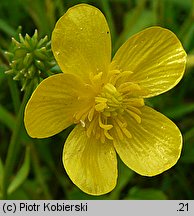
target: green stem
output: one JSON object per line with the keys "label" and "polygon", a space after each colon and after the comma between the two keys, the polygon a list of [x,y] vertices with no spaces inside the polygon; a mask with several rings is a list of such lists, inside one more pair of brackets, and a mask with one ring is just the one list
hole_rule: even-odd
{"label": "green stem", "polygon": [[14,81],[12,77],[8,77],[8,82],[10,90],[11,96],[13,102],[14,108],[15,113],[18,113],[20,106],[20,102],[21,104],[20,99],[20,94],[18,89],[17,86],[16,82]]}
{"label": "green stem", "polygon": [[31,84],[26,90],[25,94],[24,95],[23,100],[20,107],[18,114],[16,123],[15,128],[12,135],[8,149],[7,155],[6,157],[4,174],[3,181],[3,192],[2,190],[3,195],[3,199],[7,199],[7,190],[9,183],[9,179],[13,170],[15,161],[16,159],[17,153],[19,150],[20,145],[19,144],[20,134],[23,124],[23,116],[25,107],[28,100],[31,94],[32,89],[33,85]]}
{"label": "green stem", "polygon": [[50,193],[49,189],[46,183],[46,181],[41,169],[39,159],[38,159],[36,150],[34,146],[35,145],[31,145],[32,162],[32,163],[34,170],[36,178],[43,191],[45,198],[46,199],[52,199],[52,197]]}

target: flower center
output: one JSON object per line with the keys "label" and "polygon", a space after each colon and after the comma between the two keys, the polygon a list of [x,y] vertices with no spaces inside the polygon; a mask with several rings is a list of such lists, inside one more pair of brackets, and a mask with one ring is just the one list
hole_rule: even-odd
{"label": "flower center", "polygon": [[111,83],[108,83],[103,87],[102,92],[99,96],[95,97],[95,101],[96,105],[95,106],[95,110],[101,113],[105,116],[108,117],[113,116],[117,116],[119,112],[120,113],[121,113],[125,110],[122,107],[123,97]]}
{"label": "flower center", "polygon": [[137,123],[141,123],[141,113],[140,108],[144,105],[144,101],[141,95],[142,90],[138,84],[129,81],[130,75],[133,73],[129,71],[120,72],[119,70],[111,70],[106,78],[102,78],[102,72],[92,77],[91,83],[94,88],[97,94],[94,98],[94,102],[89,109],[88,109],[76,114],[76,118],[86,130],[86,133],[88,137],[92,136],[97,139],[99,139],[103,143],[107,140],[113,140],[116,134],[120,140],[127,138],[132,138],[128,125],[131,123],[127,121],[126,117],[130,115]]}

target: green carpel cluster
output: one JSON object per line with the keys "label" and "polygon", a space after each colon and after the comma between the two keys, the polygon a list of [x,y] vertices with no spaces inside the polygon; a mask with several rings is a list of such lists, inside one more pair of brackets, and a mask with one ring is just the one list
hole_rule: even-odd
{"label": "green carpel cluster", "polygon": [[19,41],[15,40],[17,39],[12,38],[12,47],[11,51],[7,52],[6,50],[5,55],[7,56],[9,63],[10,69],[5,72],[12,75],[14,80],[18,80],[20,81],[22,86],[21,90],[23,91],[29,84],[32,80],[36,83],[39,83],[41,78],[45,78],[49,76],[49,70],[56,64],[53,57],[51,49],[50,42],[47,36],[39,40],[38,39],[38,33],[36,29],[35,32],[33,36],[31,38],[27,33],[25,37],[23,37],[20,33],[19,36]]}

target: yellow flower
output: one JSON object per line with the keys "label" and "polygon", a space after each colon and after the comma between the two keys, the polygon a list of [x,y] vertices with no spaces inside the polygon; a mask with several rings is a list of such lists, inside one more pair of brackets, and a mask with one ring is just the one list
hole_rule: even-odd
{"label": "yellow flower", "polygon": [[69,9],[58,21],[52,34],[51,44],[54,55],[63,73],[51,76],[43,81],[36,89],[28,103],[25,112],[25,126],[29,135],[35,138],[45,138],[56,134],[73,124],[77,124],[66,140],[63,153],[63,163],[67,173],[76,186],[88,194],[98,195],[108,193],[115,187],[117,179],[117,153],[123,162],[134,171],[145,176],[153,176],[159,174],[173,166],[180,156],[182,145],[182,136],[176,125],[166,117],[144,104],[144,98],[155,96],[167,91],[175,86],[181,79],[185,70],[186,54],[180,42],[172,32],[160,27],[153,27],[145,29],[127,40],[120,48],[111,61],[111,40],[109,27],[103,14],[95,7],[85,4],[80,4]]}

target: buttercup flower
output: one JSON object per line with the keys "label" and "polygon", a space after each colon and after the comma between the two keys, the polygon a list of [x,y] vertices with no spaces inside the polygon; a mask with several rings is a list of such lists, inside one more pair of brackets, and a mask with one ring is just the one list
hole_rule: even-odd
{"label": "buttercup flower", "polygon": [[85,4],[80,4],[69,9],[58,21],[52,34],[51,46],[55,57],[63,73],[51,76],[40,83],[26,106],[24,122],[29,136],[36,138],[45,138],[56,134],[73,124],[77,124],[65,142],[63,154],[63,163],[67,173],[76,186],[88,194],[98,195],[108,193],[115,187],[117,179],[117,153],[123,162],[131,169],[143,176],[153,176],[159,174],[173,166],[180,156],[182,145],[182,136],[176,125],[168,118],[144,104],[144,98],[149,98],[167,91],[175,86],[181,79],[185,70],[186,54],[180,42],[172,32],[160,27],[153,27],[145,29],[127,40],[116,53],[111,62],[111,39],[109,27],[103,14],[95,7]]}

